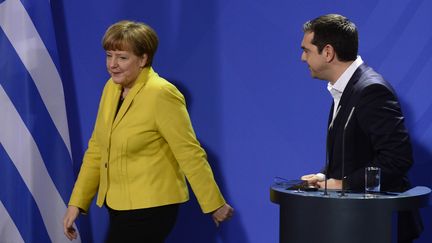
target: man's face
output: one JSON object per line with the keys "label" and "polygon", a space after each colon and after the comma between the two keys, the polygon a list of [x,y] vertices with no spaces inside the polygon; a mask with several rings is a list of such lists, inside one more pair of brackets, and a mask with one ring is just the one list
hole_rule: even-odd
{"label": "man's face", "polygon": [[307,63],[311,73],[311,76],[314,78],[326,80],[326,75],[325,75],[327,68],[327,62],[323,52],[320,54],[318,51],[318,47],[310,42],[312,42],[314,35],[314,33],[312,32],[306,32],[304,35],[301,45],[301,47],[303,50],[301,57],[302,61]]}

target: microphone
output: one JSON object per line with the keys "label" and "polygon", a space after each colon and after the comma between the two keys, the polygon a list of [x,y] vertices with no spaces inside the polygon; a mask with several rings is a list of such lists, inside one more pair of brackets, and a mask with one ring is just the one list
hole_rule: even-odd
{"label": "microphone", "polygon": [[356,106],[352,107],[351,111],[344,126],[343,132],[342,143],[342,184],[341,197],[345,196],[345,177],[344,173],[345,159],[345,137],[346,129],[348,126],[354,112],[355,108],[355,107]]}
{"label": "microphone", "polygon": [[336,112],[329,125],[327,133],[326,146],[326,155],[325,174],[324,191],[323,195],[326,196],[328,195],[327,180],[328,176],[329,158],[329,133],[330,131],[333,127],[334,121],[336,118],[340,109],[342,108],[339,105],[336,111]]}

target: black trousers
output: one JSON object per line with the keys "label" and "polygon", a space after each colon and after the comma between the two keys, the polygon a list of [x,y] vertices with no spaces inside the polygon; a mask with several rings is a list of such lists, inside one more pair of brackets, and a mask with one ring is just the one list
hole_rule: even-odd
{"label": "black trousers", "polygon": [[122,211],[114,210],[108,207],[110,222],[106,243],[163,243],[173,228],[177,217],[179,204],[174,204],[159,207]]}
{"label": "black trousers", "polygon": [[412,243],[414,239],[418,238],[424,229],[423,224],[420,213],[418,209],[407,211],[402,211],[398,213],[398,243]]}

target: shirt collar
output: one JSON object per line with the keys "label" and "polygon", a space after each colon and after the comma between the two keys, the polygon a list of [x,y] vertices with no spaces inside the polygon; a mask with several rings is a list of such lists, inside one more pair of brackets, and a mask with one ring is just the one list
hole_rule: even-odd
{"label": "shirt collar", "polygon": [[363,62],[362,58],[359,56],[357,56],[356,60],[349,66],[333,85],[329,82],[327,88],[333,97],[333,98],[337,98],[334,96],[338,96],[339,99],[352,76],[356,70]]}

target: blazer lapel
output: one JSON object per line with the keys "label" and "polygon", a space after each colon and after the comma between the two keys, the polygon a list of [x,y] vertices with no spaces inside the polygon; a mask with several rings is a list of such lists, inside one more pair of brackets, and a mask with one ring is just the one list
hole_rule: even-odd
{"label": "blazer lapel", "polygon": [[118,103],[121,93],[121,87],[119,84],[118,86],[115,90],[110,96],[112,96],[106,101],[110,102],[106,105],[105,104],[105,109],[107,109],[103,112],[108,115],[105,116],[105,119],[106,117],[105,124],[107,124],[108,131],[111,131],[114,118],[115,118],[116,111]]}
{"label": "blazer lapel", "polygon": [[130,90],[123,102],[116,116],[115,117],[112,127],[112,129],[115,129],[116,127],[122,119],[129,109],[129,108],[132,104],[134,99],[139,92],[145,85],[147,82],[149,75],[152,71],[152,68],[144,68],[138,77],[135,84],[134,85]]}

